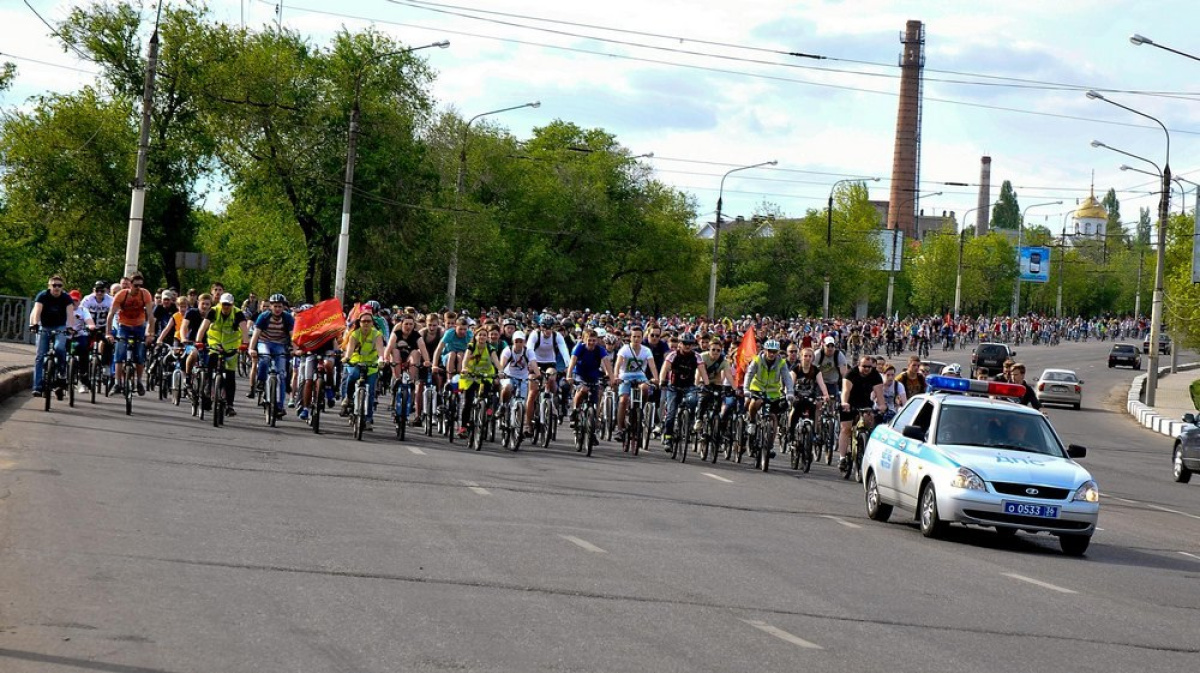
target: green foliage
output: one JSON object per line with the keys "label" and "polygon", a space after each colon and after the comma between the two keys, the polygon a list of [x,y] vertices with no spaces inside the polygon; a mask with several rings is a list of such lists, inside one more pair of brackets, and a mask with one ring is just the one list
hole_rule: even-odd
{"label": "green foliage", "polygon": [[1101,202],[1108,214],[1105,232],[1107,235],[1115,238],[1123,236],[1124,232],[1120,211],[1120,204],[1114,188],[1110,188]]}
{"label": "green foliage", "polygon": [[994,207],[990,221],[990,228],[1015,230],[1019,227],[1021,215],[1016,193],[1010,181],[1005,179],[1002,184],[998,200]]}
{"label": "green foliage", "polygon": [[1139,216],[1136,233],[1136,241],[1137,245],[1145,247],[1151,245],[1151,238],[1153,227],[1151,216],[1151,209],[1147,207],[1143,207],[1139,209]]}
{"label": "green foliage", "polygon": [[769,285],[764,282],[758,281],[732,287],[719,289],[716,304],[716,316],[738,316],[759,313],[767,310],[768,302]]}
{"label": "green foliage", "polygon": [[0,65],[0,92],[8,90],[11,86],[16,74],[16,65],[10,62],[5,62]]}
{"label": "green foliage", "polygon": [[1189,386],[1190,396],[1195,409],[1200,410],[1200,378],[1192,382]]}

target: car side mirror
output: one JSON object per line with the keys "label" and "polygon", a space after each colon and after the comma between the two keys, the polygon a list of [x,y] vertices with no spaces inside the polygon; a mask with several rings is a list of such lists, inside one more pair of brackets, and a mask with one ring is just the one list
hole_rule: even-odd
{"label": "car side mirror", "polygon": [[926,431],[919,426],[913,425],[906,425],[902,431],[902,435],[907,438],[913,439],[919,441],[925,441],[926,437]]}
{"label": "car side mirror", "polygon": [[1192,413],[1184,413],[1181,420],[1185,423],[1196,425],[1197,423],[1197,419],[1196,414]]}
{"label": "car side mirror", "polygon": [[1081,385],[1085,383],[1085,381],[1081,379],[1076,382]]}
{"label": "car side mirror", "polygon": [[1016,358],[1017,354],[1016,351],[1010,351],[1010,357],[1012,358]]}
{"label": "car side mirror", "polygon": [[1087,448],[1080,445],[1072,444],[1068,446],[1067,454],[1069,458],[1086,458]]}

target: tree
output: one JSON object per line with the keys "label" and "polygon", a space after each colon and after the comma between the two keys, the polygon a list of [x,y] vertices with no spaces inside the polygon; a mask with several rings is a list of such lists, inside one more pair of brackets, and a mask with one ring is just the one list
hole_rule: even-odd
{"label": "tree", "polygon": [[1136,242],[1138,246],[1145,248],[1151,245],[1152,226],[1151,211],[1149,207],[1143,207],[1139,209],[1139,218],[1137,226]]}
{"label": "tree", "polygon": [[993,208],[990,225],[993,228],[998,229],[1017,230],[1020,225],[1020,210],[1016,194],[1009,180],[1004,180],[1001,187],[998,202]]}
{"label": "tree", "polygon": [[1107,212],[1107,221],[1105,231],[1106,235],[1112,237],[1112,243],[1124,236],[1124,230],[1121,219],[1120,208],[1120,204],[1114,188],[1110,188],[1101,202]]}

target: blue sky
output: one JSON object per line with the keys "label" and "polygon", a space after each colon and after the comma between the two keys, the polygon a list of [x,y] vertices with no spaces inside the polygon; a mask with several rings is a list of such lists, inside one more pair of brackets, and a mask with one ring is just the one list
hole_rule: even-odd
{"label": "blue sky", "polygon": [[[655,152],[650,162],[660,179],[698,197],[701,212],[711,219],[722,174],[730,168],[774,159],[778,167],[736,173],[725,182],[724,213],[748,215],[765,199],[793,215],[822,206],[834,181],[847,176],[881,176],[884,181],[870,184],[873,198],[886,198],[892,160],[899,80],[900,36],[908,19],[921,19],[927,28],[921,193],[943,192],[921,199],[926,212],[956,211],[960,217],[976,205],[976,187],[944,186],[942,182],[978,182],[980,155],[992,155],[993,200],[1004,178],[1016,184],[1021,206],[1062,199],[1063,205],[1032,209],[1028,220],[1058,229],[1065,214],[1086,194],[1094,171],[1097,192],[1118,188],[1125,221],[1135,220],[1137,206],[1155,206],[1151,178],[1117,169],[1135,161],[1089,144],[1093,138],[1160,163],[1166,151],[1162,129],[1131,113],[1086,97],[1078,87],[1171,94],[1111,93],[1110,98],[1158,117],[1171,131],[1172,171],[1200,183],[1200,63],[1151,47],[1130,45],[1129,34],[1140,33],[1164,45],[1200,55],[1194,0],[1170,0],[1154,3],[1119,0],[1012,0],[1008,2],[868,0],[816,1],[611,0],[604,2],[509,0],[439,0],[464,15],[483,10],[535,18],[478,14],[480,20],[431,11],[400,0],[283,0],[282,22],[322,46],[340,25],[355,30],[373,24],[409,45],[449,39],[450,49],[424,52],[438,73],[433,95],[466,115],[540,99],[542,106],[495,117],[519,136],[555,118],[608,129],[636,154]],[[74,89],[91,77],[89,65],[62,51],[23,0],[5,0],[0,7],[0,50],[20,67],[16,85],[0,103],[21,106],[30,95]],[[208,0],[218,19],[257,26],[276,19],[277,0]],[[28,0],[49,21],[60,19],[74,3],[57,0]],[[712,44],[703,41],[828,56],[820,61]],[[667,35],[675,39],[602,30],[598,27]]]}

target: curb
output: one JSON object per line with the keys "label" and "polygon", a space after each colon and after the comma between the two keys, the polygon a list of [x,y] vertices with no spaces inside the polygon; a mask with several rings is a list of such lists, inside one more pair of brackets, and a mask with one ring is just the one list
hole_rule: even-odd
{"label": "curb", "polygon": [[0,402],[21,392],[32,389],[33,366],[12,367],[0,372]]}
{"label": "curb", "polygon": [[[1155,408],[1148,406],[1141,401],[1145,385],[1147,374],[1141,374],[1133,379],[1127,398],[1127,412],[1141,425],[1157,433],[1173,438],[1177,437],[1181,431],[1190,426],[1180,420],[1172,420],[1159,414]],[[1176,371],[1186,371],[1200,369],[1200,361],[1177,365]],[[1159,367],[1159,375],[1160,379],[1170,372],[1170,366]]]}

